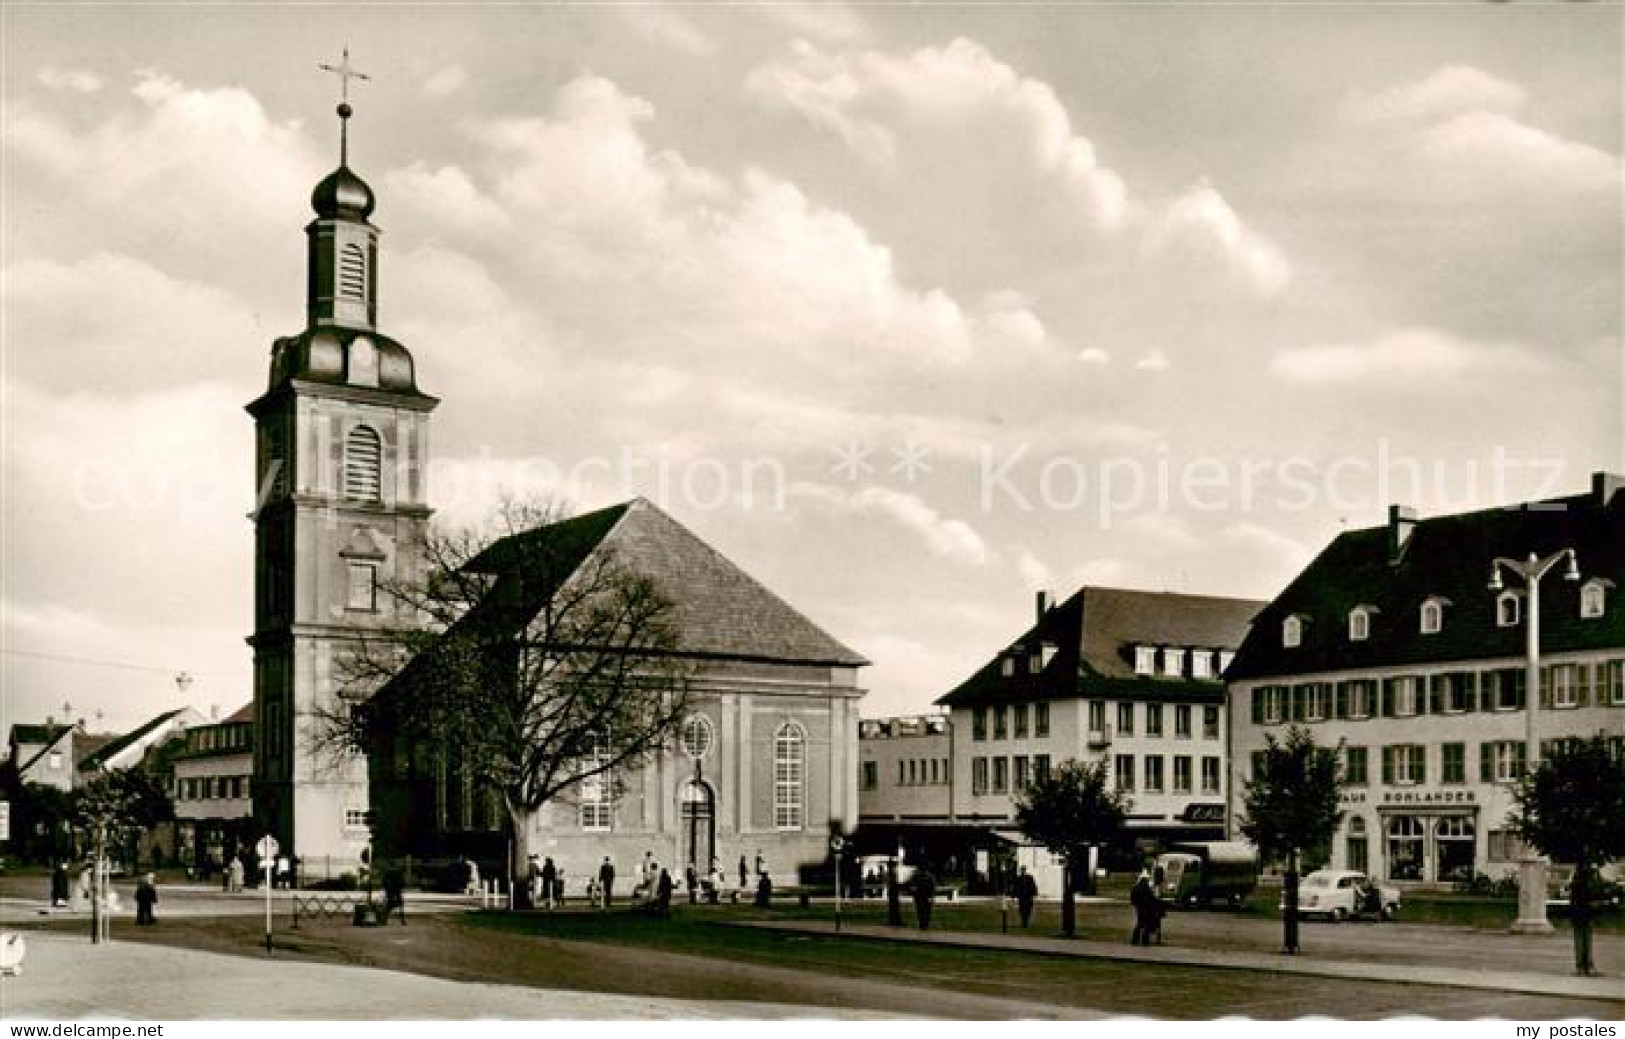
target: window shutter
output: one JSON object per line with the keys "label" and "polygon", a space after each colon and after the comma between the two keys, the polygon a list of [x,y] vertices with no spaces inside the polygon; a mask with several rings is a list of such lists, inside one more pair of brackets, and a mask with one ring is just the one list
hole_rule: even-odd
{"label": "window shutter", "polygon": [[1419,705],[1424,702],[1428,704],[1428,712],[1436,714],[1443,711],[1442,694],[1452,680],[1448,674],[1434,674],[1436,675],[1418,676],[1417,681],[1425,684],[1420,691],[1423,695],[1418,696]]}
{"label": "window shutter", "polygon": [[1410,754],[1411,778],[1414,783],[1420,785],[1426,783],[1426,754],[1425,745],[1413,745]]}
{"label": "window shutter", "polygon": [[1335,718],[1341,720],[1346,718],[1348,713],[1348,689],[1349,683],[1345,681],[1336,682],[1335,690],[1334,709]]}
{"label": "window shutter", "polygon": [[1390,678],[1382,680],[1380,694],[1381,698],[1380,713],[1381,717],[1394,717],[1394,680]]}
{"label": "window shutter", "polygon": [[1263,709],[1263,702],[1265,691],[1265,686],[1256,686],[1251,692],[1251,720],[1254,725],[1262,725],[1264,716]]}
{"label": "window shutter", "polygon": [[1394,747],[1385,744],[1382,748],[1382,777],[1384,785],[1393,785],[1394,777]]}
{"label": "window shutter", "polygon": [[1305,715],[1306,699],[1306,687],[1301,684],[1296,684],[1291,687],[1290,694],[1290,714],[1289,721],[1298,722],[1302,721]]}
{"label": "window shutter", "polygon": [[1552,709],[1554,701],[1553,690],[1554,668],[1550,666],[1539,668],[1538,679],[1540,684],[1539,701],[1541,709]]}
{"label": "window shutter", "polygon": [[1582,708],[1589,706],[1592,681],[1592,665],[1588,662],[1582,662],[1575,665],[1575,673],[1577,705]]}
{"label": "window shutter", "polygon": [[1480,743],[1480,781],[1486,783],[1492,782],[1494,778],[1494,755],[1493,744],[1489,742]]}
{"label": "window shutter", "polygon": [[1523,710],[1527,708],[1528,702],[1527,677],[1525,669],[1519,668],[1513,670],[1513,677],[1516,709]]}
{"label": "window shutter", "polygon": [[1470,712],[1475,710],[1477,706],[1477,682],[1478,676],[1476,672],[1458,672],[1457,681],[1461,683],[1461,692],[1459,700],[1463,710]]}

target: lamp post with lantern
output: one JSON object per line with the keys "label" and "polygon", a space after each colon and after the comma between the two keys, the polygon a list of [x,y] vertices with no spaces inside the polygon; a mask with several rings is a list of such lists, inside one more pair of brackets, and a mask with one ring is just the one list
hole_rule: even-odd
{"label": "lamp post with lantern", "polygon": [[[1576,554],[1572,548],[1565,548],[1542,557],[1532,552],[1523,561],[1502,557],[1493,559],[1488,587],[1491,592],[1503,591],[1502,569],[1509,571],[1523,580],[1527,588],[1527,604],[1524,620],[1526,631],[1526,696],[1525,773],[1534,768],[1539,755],[1537,716],[1540,699],[1540,607],[1539,588],[1541,579],[1560,562],[1567,561],[1564,580],[1575,583],[1580,577]],[[1511,926],[1513,933],[1534,934],[1552,933],[1554,929],[1546,914],[1547,863],[1533,848],[1526,845],[1519,869],[1519,914]]]}

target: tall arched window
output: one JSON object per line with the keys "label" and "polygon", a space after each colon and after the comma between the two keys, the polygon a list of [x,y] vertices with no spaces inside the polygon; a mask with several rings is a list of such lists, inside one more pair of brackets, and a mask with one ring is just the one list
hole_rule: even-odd
{"label": "tall arched window", "polygon": [[345,439],[344,491],[347,498],[368,501],[379,501],[381,496],[381,441],[377,432],[370,427],[362,425],[354,428]]}
{"label": "tall arched window", "polygon": [[1302,632],[1302,622],[1300,618],[1294,615],[1284,619],[1282,623],[1282,647],[1291,648],[1297,647],[1301,644]]}
{"label": "tall arched window", "polygon": [[793,723],[784,723],[775,733],[774,768],[774,811],[775,827],[779,830],[802,830],[804,824],[805,733],[800,726]]}
{"label": "tall arched window", "polygon": [[339,294],[352,299],[365,301],[366,295],[366,256],[361,246],[353,242],[344,245],[340,251],[338,277]]}
{"label": "tall arched window", "polygon": [[579,787],[579,818],[582,829],[592,831],[606,831],[611,829],[614,809],[614,778],[606,772],[600,771],[608,762],[608,754],[601,740],[595,737],[580,771],[594,773],[582,781]]}

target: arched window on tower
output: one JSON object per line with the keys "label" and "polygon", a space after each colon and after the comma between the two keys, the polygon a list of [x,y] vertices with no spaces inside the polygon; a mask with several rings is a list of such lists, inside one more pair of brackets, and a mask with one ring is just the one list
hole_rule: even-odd
{"label": "arched window on tower", "polygon": [[338,269],[338,295],[361,301],[366,300],[366,288],[367,266],[366,255],[361,245],[352,242],[344,245],[340,251]]}
{"label": "arched window on tower", "polygon": [[787,722],[779,727],[775,735],[774,766],[774,816],[776,830],[802,830],[804,824],[805,733],[799,725]]}
{"label": "arched window on tower", "polygon": [[354,427],[345,440],[344,495],[349,499],[376,502],[381,500],[381,442],[378,433],[370,427],[362,425]]}

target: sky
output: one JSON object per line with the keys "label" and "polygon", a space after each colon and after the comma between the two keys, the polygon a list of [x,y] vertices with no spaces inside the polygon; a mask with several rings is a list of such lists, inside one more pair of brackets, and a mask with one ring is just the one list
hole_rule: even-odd
{"label": "sky", "polygon": [[252,425],[242,406],[265,390],[271,340],[302,329],[308,192],[337,162],[336,63],[344,46],[369,81],[352,84],[351,166],[378,194],[380,328],[413,350],[420,387],[436,396],[430,495],[441,523],[477,525],[504,495],[555,497],[583,510],[645,494],[867,659],[865,715],[921,712],[1030,624],[1036,590],[1068,595],[1085,583],[1269,599],[1341,529],[1381,523],[1391,502],[1434,514],[1574,492],[1597,470],[1625,471],[1621,8],[1605,4],[213,5],[7,5],[1,7],[0,186],[0,725],[66,715],[118,730],[183,701],[228,712],[250,699]]}

